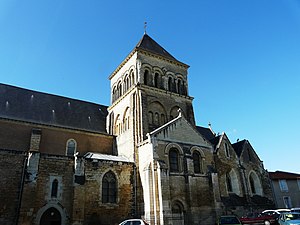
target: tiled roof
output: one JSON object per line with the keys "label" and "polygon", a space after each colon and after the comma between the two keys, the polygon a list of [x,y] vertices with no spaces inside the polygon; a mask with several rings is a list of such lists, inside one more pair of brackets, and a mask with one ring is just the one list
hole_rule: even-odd
{"label": "tiled roof", "polygon": [[293,173],[281,171],[277,171],[273,172],[269,172],[269,174],[270,178],[274,180],[281,179],[300,179],[300,174]]}
{"label": "tiled roof", "polygon": [[161,46],[149,36],[146,34],[144,34],[142,38],[138,43],[136,46],[136,48],[141,49],[143,49],[154,53],[165,57],[173,60],[178,61],[169,53]]}
{"label": "tiled roof", "polygon": [[106,126],[107,106],[59,96],[35,91],[21,88],[0,83],[0,118],[17,120],[41,124],[75,129],[91,131],[95,132],[106,133]]}

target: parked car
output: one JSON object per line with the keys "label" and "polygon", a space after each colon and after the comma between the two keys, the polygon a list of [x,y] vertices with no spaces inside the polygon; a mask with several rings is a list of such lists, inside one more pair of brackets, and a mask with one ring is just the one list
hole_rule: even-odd
{"label": "parked car", "polygon": [[270,214],[268,215],[276,214],[280,215],[280,214],[285,212],[289,212],[292,210],[288,209],[275,209],[273,210],[265,210],[261,213],[264,214]]}
{"label": "parked car", "polygon": [[288,209],[278,209],[274,210],[265,210],[260,214],[264,215],[268,215],[273,216],[277,221],[279,217],[282,213],[286,212],[290,212],[290,210]]}
{"label": "parked car", "polygon": [[240,221],[244,224],[263,224],[265,225],[276,224],[277,221],[275,216],[273,215],[264,215],[266,214],[251,212],[253,213],[248,213],[247,215],[240,218]]}
{"label": "parked car", "polygon": [[299,212],[300,214],[300,208],[291,208],[291,210],[289,211],[294,212]]}
{"label": "parked car", "polygon": [[242,224],[240,220],[234,215],[223,215],[225,216],[220,216],[218,219],[216,224],[219,225],[240,225]]}
{"label": "parked car", "polygon": [[127,220],[126,220],[120,223],[119,225],[149,225],[148,223],[141,219],[129,219]]}
{"label": "parked car", "polygon": [[279,218],[278,221],[279,225],[300,225],[300,213],[296,212],[291,212],[287,213],[282,213]]}

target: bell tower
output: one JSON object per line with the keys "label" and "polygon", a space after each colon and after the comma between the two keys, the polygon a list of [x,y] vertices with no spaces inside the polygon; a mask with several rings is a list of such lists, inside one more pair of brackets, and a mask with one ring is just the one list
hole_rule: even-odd
{"label": "bell tower", "polygon": [[195,125],[192,102],[193,98],[188,95],[188,86],[187,71],[189,66],[179,61],[175,58],[148,35],[145,33],[137,45],[109,77],[111,84],[111,106],[108,108],[109,114],[107,118],[107,129],[109,133],[117,136],[118,154],[123,155],[136,162],[136,152],[137,146],[140,146],[146,138],[146,134],[162,126],[177,116],[179,109],[191,125]]}

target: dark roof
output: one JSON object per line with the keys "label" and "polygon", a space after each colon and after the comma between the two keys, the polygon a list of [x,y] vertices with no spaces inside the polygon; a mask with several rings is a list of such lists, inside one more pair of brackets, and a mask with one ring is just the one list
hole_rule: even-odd
{"label": "dark roof", "polygon": [[232,143],[232,147],[233,147],[235,151],[239,158],[241,155],[244,147],[244,143],[245,144],[247,140],[243,140],[238,142],[237,142],[233,144]]}
{"label": "dark roof", "polygon": [[215,136],[212,131],[208,128],[203,127],[199,126],[196,126],[197,131],[208,140],[210,141],[215,138]]}
{"label": "dark roof", "polygon": [[300,174],[293,173],[281,171],[277,171],[273,172],[269,172],[269,174],[270,178],[274,180],[281,179],[300,179]]}
{"label": "dark roof", "polygon": [[151,52],[165,57],[173,60],[177,61],[176,58],[175,58],[169,53],[161,46],[149,36],[146,34],[143,35],[143,36],[136,46],[136,48],[146,50]]}
{"label": "dark roof", "polygon": [[96,132],[106,133],[106,126],[107,106],[97,104],[50,94],[35,91],[21,88],[0,83],[0,118],[10,119],[35,123],[46,125],[56,126],[74,129],[85,130]]}

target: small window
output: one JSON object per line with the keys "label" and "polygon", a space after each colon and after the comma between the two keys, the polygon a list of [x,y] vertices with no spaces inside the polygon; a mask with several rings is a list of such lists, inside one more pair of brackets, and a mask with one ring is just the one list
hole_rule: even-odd
{"label": "small window", "polygon": [[195,151],[193,153],[193,159],[194,169],[194,173],[203,173],[202,162],[202,158],[199,152]]}
{"label": "small window", "polygon": [[147,85],[148,85],[149,73],[149,71],[147,70],[145,70],[144,75],[144,84]]}
{"label": "small window", "polygon": [[171,77],[169,77],[168,82],[168,91],[172,91],[172,86],[173,82]]}
{"label": "small window", "polygon": [[181,87],[181,81],[179,78],[177,81],[177,93],[181,94],[180,93]]}
{"label": "small window", "polygon": [[289,196],[284,196],[283,199],[284,204],[286,208],[292,208],[291,199]]}
{"label": "small window", "polygon": [[157,73],[155,73],[154,81],[154,85],[157,89],[159,86],[159,74]]}
{"label": "small window", "polygon": [[107,172],[104,176],[102,182],[102,202],[105,203],[116,203],[117,197],[117,188],[115,175],[111,172]]}
{"label": "small window", "polygon": [[66,153],[67,155],[68,156],[74,156],[74,155],[76,152],[76,145],[77,145],[75,140],[73,139],[71,139],[67,141],[67,147],[66,145],[67,149]]}
{"label": "small window", "polygon": [[56,179],[54,179],[52,183],[51,190],[51,197],[53,198],[57,198],[58,188],[58,180]]}
{"label": "small window", "polygon": [[171,148],[169,152],[169,160],[170,168],[170,172],[179,172],[179,157],[178,152],[176,148]]}
{"label": "small window", "polygon": [[227,143],[225,143],[225,153],[226,157],[230,158],[228,157],[230,157],[229,147]]}
{"label": "small window", "polygon": [[154,124],[156,125],[160,125],[160,120],[159,115],[156,111],[155,115],[155,119]]}
{"label": "small window", "polygon": [[153,124],[153,114],[150,110],[148,114],[149,118],[148,116],[149,122],[149,124]]}
{"label": "small window", "polygon": [[[229,173],[226,173],[226,180],[227,188],[228,192],[233,192],[232,183],[232,181]],[[256,189],[253,187],[252,187],[252,188]]]}
{"label": "small window", "polygon": [[279,180],[280,191],[281,190],[283,192],[288,192],[288,186],[286,180]]}
{"label": "small window", "polygon": [[256,194],[256,189],[254,180],[252,174],[251,175],[249,178],[250,182],[250,186],[252,194]]}

